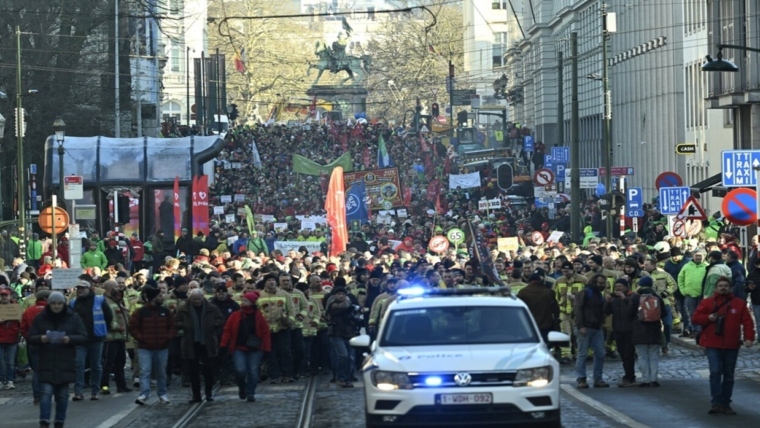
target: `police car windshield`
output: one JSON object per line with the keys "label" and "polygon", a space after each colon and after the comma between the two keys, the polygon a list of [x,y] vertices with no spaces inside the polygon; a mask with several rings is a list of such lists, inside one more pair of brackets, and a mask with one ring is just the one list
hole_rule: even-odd
{"label": "police car windshield", "polygon": [[405,346],[457,345],[466,344],[496,344],[539,343],[539,337],[526,310],[521,307],[487,306],[472,307],[468,306],[458,306],[454,307],[443,307],[395,310],[391,312],[379,344],[386,347]]}

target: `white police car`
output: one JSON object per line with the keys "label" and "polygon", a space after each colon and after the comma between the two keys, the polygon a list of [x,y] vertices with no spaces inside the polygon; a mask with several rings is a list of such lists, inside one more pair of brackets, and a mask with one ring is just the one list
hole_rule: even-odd
{"label": "white police car", "polygon": [[[501,296],[503,289],[493,288],[431,290],[411,289],[400,290],[400,298],[390,305],[381,325],[376,341],[371,344],[369,336],[363,335],[350,340],[353,346],[371,348],[363,367],[367,427],[428,426],[432,427],[465,426],[527,426],[560,427],[559,391],[560,387],[559,364],[552,356],[525,304],[517,298]],[[566,334],[551,331],[547,337],[552,344],[570,341]]]}

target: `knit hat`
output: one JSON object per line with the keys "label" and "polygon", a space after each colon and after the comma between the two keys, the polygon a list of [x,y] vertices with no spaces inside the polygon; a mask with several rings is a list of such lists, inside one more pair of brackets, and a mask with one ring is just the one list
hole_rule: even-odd
{"label": "knit hat", "polygon": [[91,283],[87,281],[81,280],[76,283],[75,287],[80,288],[91,288]]}
{"label": "knit hat", "polygon": [[716,251],[711,251],[709,255],[710,259],[713,259],[718,260],[722,259],[723,255],[721,251],[715,250]]}
{"label": "knit hat", "polygon": [[218,292],[227,292],[228,290],[225,284],[218,284],[217,286],[216,284],[215,290]]}
{"label": "knit hat", "polygon": [[49,290],[40,290],[35,293],[35,299],[38,300],[47,300],[52,292]]}
{"label": "knit hat", "polygon": [[209,256],[209,250],[205,248],[204,248],[199,251],[199,254],[205,256]]}
{"label": "knit hat", "polygon": [[640,267],[635,259],[631,258],[626,258],[624,261],[624,266],[628,266],[636,268],[638,268]]}
{"label": "knit hat", "polygon": [[529,282],[538,281],[542,281],[542,277],[541,275],[537,273],[532,273],[529,278]]}
{"label": "knit hat", "polygon": [[260,296],[258,292],[253,291],[245,293],[242,297],[244,298],[250,302],[255,305],[259,297]]}
{"label": "knit hat", "polygon": [[592,255],[590,258],[594,263],[600,266],[603,264],[603,259],[601,255],[595,254],[596,255]]}
{"label": "knit hat", "polygon": [[381,279],[384,277],[382,268],[375,268],[377,269],[373,269],[370,275],[370,279],[374,278]]}
{"label": "knit hat", "polygon": [[615,282],[616,286],[618,284],[620,284],[626,287],[626,288],[630,288],[630,285],[627,279],[625,278],[618,278]]}
{"label": "knit hat", "polygon": [[151,301],[158,296],[161,292],[158,288],[150,287],[147,286],[143,288],[143,294],[146,300],[147,301]]}
{"label": "knit hat", "polygon": [[653,279],[649,276],[644,276],[646,277],[641,277],[638,282],[639,287],[644,288],[649,288],[653,286]]}
{"label": "knit hat", "polygon": [[64,296],[61,292],[55,291],[51,293],[50,294],[47,299],[48,304],[53,303],[64,303],[65,305],[66,300]]}
{"label": "knit hat", "polygon": [[561,267],[561,269],[566,269],[573,270],[573,264],[569,262],[564,262]]}
{"label": "knit hat", "polygon": [[675,256],[681,256],[682,254],[681,249],[676,247],[672,247],[670,251],[670,256],[674,257]]}

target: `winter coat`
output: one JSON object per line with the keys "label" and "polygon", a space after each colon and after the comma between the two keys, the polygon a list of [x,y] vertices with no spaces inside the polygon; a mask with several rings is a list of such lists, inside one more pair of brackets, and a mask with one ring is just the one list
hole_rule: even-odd
{"label": "winter coat", "polygon": [[628,333],[632,331],[633,327],[633,321],[630,315],[630,308],[633,294],[629,291],[624,298],[620,298],[614,295],[605,301],[603,309],[605,315],[612,315],[612,327],[614,332],[619,333]]}
{"label": "winter coat", "polygon": [[678,289],[684,296],[693,297],[702,297],[702,285],[706,272],[707,264],[703,262],[698,264],[695,261],[691,260],[683,266],[678,276]]}
{"label": "winter coat", "polygon": [[604,298],[600,291],[594,289],[595,285],[588,285],[576,295],[574,306],[575,321],[577,328],[585,328],[600,329],[604,322],[604,314],[603,312]]}
{"label": "winter coat", "polygon": [[28,241],[26,251],[27,260],[39,260],[42,255],[42,245],[40,240],[32,239]]}
{"label": "winter coat", "polygon": [[[18,343],[19,336],[20,332],[20,320],[0,320],[0,344],[14,344]],[[7,304],[15,305],[19,305],[14,300]]]}
{"label": "winter coat", "polygon": [[[653,288],[652,287],[641,288],[631,296],[629,310],[629,315],[632,321],[632,342],[634,345],[641,344],[662,344],[662,318],[665,314],[664,309],[664,303],[661,297],[656,294]],[[653,295],[657,298],[660,310],[660,320],[656,321],[645,322],[640,320],[638,315],[640,303],[640,299],[642,295]]]}
{"label": "winter coat", "polygon": [[97,250],[93,251],[88,250],[81,255],[80,264],[81,268],[85,269],[93,267],[97,267],[101,269],[105,269],[108,265],[108,260],[103,252]]}
{"label": "winter coat", "polygon": [[707,268],[705,276],[703,280],[702,289],[702,296],[705,297],[712,296],[715,291],[717,281],[721,277],[725,277],[732,279],[731,269],[722,261],[718,261],[710,264]]}
{"label": "winter coat", "polygon": [[[39,382],[57,385],[74,382],[76,378],[76,346],[87,342],[87,332],[84,325],[78,315],[65,305],[62,313],[54,315],[47,306],[34,320],[29,333],[28,344],[39,347],[38,373]],[[41,337],[48,331],[63,331],[69,338],[69,343],[65,344],[42,343]]]}
{"label": "winter coat", "polygon": [[145,254],[145,249],[143,243],[138,239],[131,239],[130,242],[132,249],[132,255],[131,260],[134,262],[142,262]]}
{"label": "winter coat", "polygon": [[240,305],[236,302],[228,295],[225,300],[219,300],[215,298],[209,300],[211,304],[217,307],[224,318],[227,320],[231,314],[240,309]]}
{"label": "winter coat", "polygon": [[[241,309],[232,313],[225,324],[221,341],[220,347],[228,349],[229,354],[236,350],[243,350],[237,345],[237,341],[240,324],[243,320],[245,316]],[[265,318],[260,310],[256,309],[254,313],[255,319],[255,335],[261,339],[261,344],[260,351],[267,352],[271,352],[271,334],[269,326]]]}
{"label": "winter coat", "polygon": [[106,341],[126,341],[128,338],[128,323],[130,314],[123,299],[119,301],[107,296],[105,299],[109,305],[113,314],[113,318],[112,322],[109,326],[109,330],[107,334]]}
{"label": "winter coat", "polygon": [[[201,333],[205,346],[207,357],[212,358],[217,357],[219,350],[219,337],[217,333],[218,329],[223,326],[225,322],[224,318],[219,310],[216,306],[204,301],[202,307],[201,317],[199,321],[201,329]],[[190,301],[178,310],[176,320],[177,328],[183,330],[185,334],[181,339],[181,350],[182,358],[187,359],[194,359],[201,358],[195,352],[194,340],[195,338],[195,326],[191,311],[196,311],[195,307]]]}
{"label": "winter coat", "polygon": [[525,303],[533,316],[540,330],[548,330],[552,328],[555,320],[559,320],[559,306],[554,292],[538,281],[533,281],[527,286],[523,288],[518,292],[517,297]]}
{"label": "winter coat", "polygon": [[734,260],[725,264],[728,266],[731,271],[732,288],[731,292],[738,298],[746,300],[747,294],[745,293],[745,289],[746,271],[744,267],[739,260]]}
{"label": "winter coat", "polygon": [[[744,340],[755,342],[755,326],[745,302],[729,293],[726,297],[715,292],[713,296],[703,299],[695,310],[691,320],[693,324],[702,326],[702,331],[700,336],[699,345],[707,348],[730,349],[738,349],[741,345],[741,328],[743,326]],[[715,323],[708,318],[711,313],[716,313],[725,317],[722,335],[715,332]]]}
{"label": "winter coat", "polygon": [[[756,269],[747,276],[745,283],[745,292],[749,295],[752,305],[760,305],[760,270]],[[751,280],[756,286],[754,290],[749,289],[746,284],[750,282]]]}
{"label": "winter coat", "polygon": [[[94,291],[90,290],[89,294],[83,297],[76,297],[70,302],[74,305],[72,307],[79,316],[85,326],[88,333],[88,342],[104,341],[106,339],[106,335],[102,336],[95,336],[94,325],[94,315],[93,310],[94,300],[96,295]],[[110,329],[113,321],[113,313],[107,300],[104,298],[101,307],[105,323],[106,329]]]}
{"label": "winter coat", "polygon": [[33,306],[27,308],[22,315],[21,323],[20,327],[22,336],[28,339],[30,330],[33,322],[36,317],[44,310],[47,304],[45,300],[37,300]]}
{"label": "winter coat", "polygon": [[131,316],[129,322],[129,332],[138,344],[138,348],[149,350],[159,350],[168,349],[170,340],[176,335],[176,327],[173,314],[169,309],[164,306],[156,306],[151,304],[147,304],[141,308],[134,311]]}

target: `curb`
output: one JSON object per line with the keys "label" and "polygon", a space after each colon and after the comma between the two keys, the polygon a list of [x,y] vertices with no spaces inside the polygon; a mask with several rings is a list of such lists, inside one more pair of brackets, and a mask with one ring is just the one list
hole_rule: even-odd
{"label": "curb", "polygon": [[705,349],[698,345],[694,339],[678,337],[678,335],[672,334],[671,337],[671,342],[679,346],[693,350],[697,351],[701,351]]}

